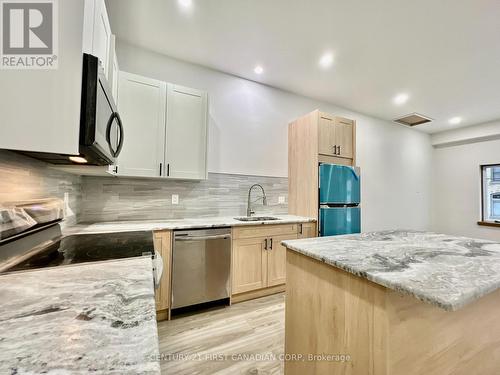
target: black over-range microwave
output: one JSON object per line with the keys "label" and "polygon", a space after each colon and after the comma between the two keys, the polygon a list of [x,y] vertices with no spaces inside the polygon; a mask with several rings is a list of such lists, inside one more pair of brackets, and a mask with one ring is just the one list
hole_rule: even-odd
{"label": "black over-range microwave", "polygon": [[100,65],[97,57],[85,53],[83,57],[81,107],[79,142],[79,155],[68,155],[34,152],[21,152],[25,154],[55,164],[75,164],[80,163],[88,165],[114,165],[121,150],[124,138],[123,124],[120,117],[103,69]]}

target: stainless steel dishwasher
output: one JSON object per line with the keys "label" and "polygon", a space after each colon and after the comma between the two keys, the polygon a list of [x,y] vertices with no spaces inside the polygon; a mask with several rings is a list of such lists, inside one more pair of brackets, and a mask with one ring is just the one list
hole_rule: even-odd
{"label": "stainless steel dishwasher", "polygon": [[173,309],[229,298],[230,294],[231,243],[231,228],[217,228],[213,229],[183,230],[174,232],[172,275],[172,298],[171,305]]}

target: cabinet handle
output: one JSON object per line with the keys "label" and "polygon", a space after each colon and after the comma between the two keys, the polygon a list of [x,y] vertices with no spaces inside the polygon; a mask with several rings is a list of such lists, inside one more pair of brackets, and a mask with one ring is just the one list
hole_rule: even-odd
{"label": "cabinet handle", "polygon": [[303,225],[301,224],[299,224],[299,234],[303,234]]}
{"label": "cabinet handle", "polygon": [[167,165],[167,178],[169,176],[170,168],[169,162]]}
{"label": "cabinet handle", "polygon": [[264,249],[267,250],[268,244],[268,240],[266,237],[265,242]]}
{"label": "cabinet handle", "polygon": [[270,250],[274,249],[273,248],[273,240],[274,239],[270,238]]}
{"label": "cabinet handle", "polygon": [[159,174],[161,177],[162,175],[162,163],[160,163]]}
{"label": "cabinet handle", "polygon": [[341,155],[341,146],[338,146],[338,155]]}
{"label": "cabinet handle", "polygon": [[337,153],[337,147],[335,144],[333,147],[334,152],[333,150],[334,155],[338,154]]}

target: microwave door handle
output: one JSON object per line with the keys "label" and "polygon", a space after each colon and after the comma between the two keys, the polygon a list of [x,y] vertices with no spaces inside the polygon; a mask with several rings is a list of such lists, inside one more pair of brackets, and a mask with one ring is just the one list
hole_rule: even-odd
{"label": "microwave door handle", "polygon": [[[121,119],[118,113],[117,112],[113,112],[110,117],[107,124],[106,133],[106,140],[109,146],[111,153],[113,157],[117,157],[119,154],[122,148],[123,144],[123,128]],[[115,119],[116,119],[119,129],[119,141],[116,150],[114,150],[111,144],[111,128],[112,124]]]}
{"label": "microwave door handle", "polygon": [[124,137],[124,132],[122,122],[118,112],[115,112],[117,122],[119,129],[119,140],[117,148],[115,157],[117,157],[120,153],[122,149],[123,145]]}

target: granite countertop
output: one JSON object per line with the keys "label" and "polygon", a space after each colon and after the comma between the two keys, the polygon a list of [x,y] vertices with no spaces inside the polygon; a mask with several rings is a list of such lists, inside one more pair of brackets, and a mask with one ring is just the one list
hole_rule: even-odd
{"label": "granite countertop", "polygon": [[89,263],[22,272],[17,272],[0,275],[0,374],[71,373],[122,374],[160,374],[158,341],[156,321],[152,269],[152,261],[150,257],[127,258],[129,259]]}
{"label": "granite countertop", "polygon": [[299,240],[283,241],[284,245],[290,249],[402,293],[411,295],[425,302],[435,305],[448,311],[455,311],[500,287],[500,243],[490,241],[425,232],[396,230],[330,237],[325,237]]}
{"label": "granite countertop", "polygon": [[170,220],[158,221],[132,221],[110,222],[104,222],[85,224],[79,224],[65,228],[64,233],[68,235],[75,234],[118,232],[140,231],[153,230],[177,230],[201,228],[226,227],[258,225],[271,225],[297,223],[315,222],[316,220],[312,218],[290,215],[269,215],[265,215],[279,218],[281,220],[273,220],[249,222],[235,220],[234,217],[216,217],[194,218]]}

